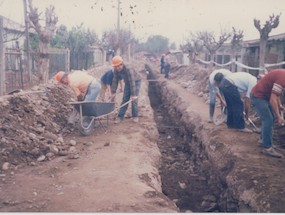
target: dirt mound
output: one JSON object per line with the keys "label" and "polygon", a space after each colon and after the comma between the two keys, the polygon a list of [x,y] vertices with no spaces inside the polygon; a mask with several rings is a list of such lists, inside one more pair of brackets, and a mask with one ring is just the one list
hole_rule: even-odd
{"label": "dirt mound", "polygon": [[[0,142],[0,171],[23,164],[29,163],[33,165],[36,162],[53,159],[56,155],[67,155],[72,149],[72,143],[65,143],[62,137],[70,133],[74,130],[74,126],[67,125],[67,119],[72,111],[72,107],[68,102],[76,101],[76,97],[69,87],[59,84],[52,80],[48,84],[36,86],[29,91],[23,91],[10,95],[1,97],[0,102],[0,133],[1,137]],[[104,66],[87,71],[98,79],[107,71],[112,68],[109,64]],[[142,73],[146,72],[144,71],[145,60],[141,60],[135,63],[132,62],[128,63]]]}
{"label": "dirt mound", "polygon": [[0,108],[0,119],[1,117],[0,133],[1,137],[0,142],[0,166],[7,165],[19,165],[24,162],[40,161],[53,158],[56,154],[60,154],[62,150],[67,150],[62,140],[62,136],[70,132],[70,129],[66,127],[67,122],[66,118],[71,110],[71,107],[68,103],[74,94],[69,89],[61,85],[51,82],[44,86],[38,86],[33,88],[29,91],[25,91],[11,95],[1,97]]}

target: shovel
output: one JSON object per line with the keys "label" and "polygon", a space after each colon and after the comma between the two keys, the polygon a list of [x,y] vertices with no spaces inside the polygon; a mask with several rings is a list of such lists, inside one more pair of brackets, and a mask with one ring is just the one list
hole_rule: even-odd
{"label": "shovel", "polygon": [[[260,128],[257,127],[253,121],[249,118],[246,120],[254,127],[255,131],[255,132],[260,133],[261,132]],[[242,113],[245,115],[245,112]]]}
{"label": "shovel", "polygon": [[214,120],[214,124],[216,125],[220,125],[225,122],[226,122],[227,118],[227,114],[224,112],[226,112],[226,108],[227,107],[223,106],[222,111],[222,113],[218,115],[217,116]]}

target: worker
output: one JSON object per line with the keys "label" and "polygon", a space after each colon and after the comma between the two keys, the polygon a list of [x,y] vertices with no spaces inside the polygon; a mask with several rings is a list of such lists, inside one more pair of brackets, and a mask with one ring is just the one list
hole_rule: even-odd
{"label": "worker", "polygon": [[165,54],[162,54],[161,58],[160,59],[160,73],[163,74],[164,72],[164,65],[165,61],[164,63]]}
{"label": "worker", "polygon": [[[114,73],[113,69],[111,69],[104,73],[104,74],[101,78],[101,84],[102,88],[100,94],[101,100],[104,101],[105,101],[105,95],[107,92],[109,100],[111,97],[111,86],[113,79],[113,73]],[[119,80],[120,92],[123,92],[123,79],[120,75],[118,78]]]}
{"label": "worker", "polygon": [[171,65],[170,61],[171,61],[170,57],[170,53],[169,51],[165,54],[164,59],[164,65],[163,69],[164,67],[165,78],[167,79],[169,78],[169,74]]}
{"label": "worker", "polygon": [[210,99],[209,106],[209,118],[208,122],[211,123],[213,122],[214,113],[215,109],[216,97],[217,96],[220,101],[221,105],[221,106],[225,107],[226,105],[226,103],[218,88],[215,84],[214,77],[217,73],[222,73],[224,76],[225,77],[230,74],[231,74],[231,71],[226,69],[219,69],[215,70],[210,74],[208,82],[209,94]]}
{"label": "worker", "polygon": [[99,81],[97,79],[86,72],[84,71],[76,70],[71,73],[66,73],[62,71],[60,71],[55,75],[55,79],[60,83],[67,85],[75,92],[78,101],[95,101],[101,89],[101,85]]}
{"label": "worker", "polygon": [[[214,77],[215,83],[219,88],[222,93],[225,99],[227,108],[227,124],[228,128],[235,129],[242,132],[247,132],[249,133],[253,131],[245,127],[245,122],[244,117],[248,120],[248,116],[250,107],[250,95],[251,89],[255,86],[257,82],[257,78],[249,73],[243,72],[236,72],[231,74],[230,74],[225,77],[222,73],[217,73]],[[241,98],[241,94],[244,98],[244,104]]]}
{"label": "worker", "polygon": [[276,69],[271,71],[262,78],[251,91],[251,101],[259,116],[261,120],[261,141],[262,153],[270,156],[279,158],[283,158],[282,154],[278,152],[273,148],[272,137],[274,121],[276,118],[278,125],[284,126],[285,121],[284,120],[280,113],[284,110],[284,108],[281,103],[280,98],[285,87],[285,69]]}
{"label": "worker", "polygon": [[[95,78],[86,72],[77,70],[69,74],[62,71],[60,71],[55,75],[55,79],[60,83],[67,85],[75,92],[78,101],[96,101],[96,99],[101,89],[101,85],[99,81]],[[78,114],[80,114],[74,108],[72,113],[70,115],[67,120],[68,124],[70,124],[74,125],[78,118]],[[88,125],[90,121],[90,117],[84,117],[83,122],[83,123]]]}
{"label": "worker", "polygon": [[134,122],[138,122],[139,121],[138,116],[139,112],[138,111],[138,97],[141,85],[141,77],[139,73],[137,71],[130,67],[124,64],[123,60],[121,56],[115,56],[112,60],[112,65],[114,69],[114,76],[111,87],[111,93],[112,93],[111,97],[114,98],[116,93],[119,81],[119,76],[123,77],[125,83],[122,101],[117,118],[116,117],[115,123],[119,123],[123,120],[128,107],[128,103],[127,102],[131,100],[132,106],[132,117]]}

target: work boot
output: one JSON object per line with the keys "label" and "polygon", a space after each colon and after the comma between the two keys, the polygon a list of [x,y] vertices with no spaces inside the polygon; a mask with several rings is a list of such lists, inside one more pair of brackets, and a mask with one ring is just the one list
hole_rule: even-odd
{"label": "work boot", "polygon": [[244,129],[237,129],[238,131],[248,133],[252,133],[252,130],[251,130],[247,128],[242,128]]}
{"label": "work boot", "polygon": [[124,120],[118,117],[115,119],[115,124],[118,124]]}
{"label": "work boot", "polygon": [[268,148],[264,148],[262,151],[263,154],[278,158],[282,158],[284,157],[283,154],[282,154],[278,152],[272,147]]}
{"label": "work boot", "polygon": [[138,123],[139,122],[139,118],[138,117],[134,117],[133,120],[133,122]]}

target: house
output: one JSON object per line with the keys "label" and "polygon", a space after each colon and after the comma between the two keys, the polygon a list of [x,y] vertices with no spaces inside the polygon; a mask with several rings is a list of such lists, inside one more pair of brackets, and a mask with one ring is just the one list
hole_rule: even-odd
{"label": "house", "polygon": [[[272,64],[281,62],[285,60],[285,33],[281,34],[275,35],[269,37],[267,44],[266,56],[265,60],[265,64]],[[260,39],[257,39],[253,40],[243,41],[243,47],[242,54],[243,64],[245,64],[252,67],[259,67],[259,49]],[[284,68],[285,68],[285,65],[281,65],[283,66],[278,66]]]}

